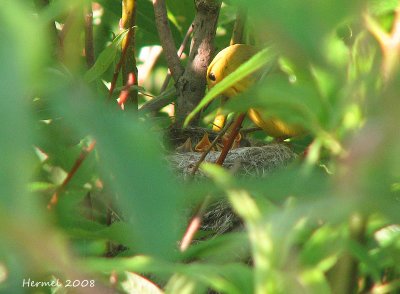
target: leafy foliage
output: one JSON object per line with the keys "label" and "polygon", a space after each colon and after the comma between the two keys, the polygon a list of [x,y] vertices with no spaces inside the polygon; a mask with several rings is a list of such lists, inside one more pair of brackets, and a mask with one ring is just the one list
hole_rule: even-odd
{"label": "leafy foliage", "polygon": [[[206,94],[188,120],[205,106],[204,117],[216,110],[214,98],[237,81],[275,60],[276,65],[254,87],[230,100],[224,107],[225,112],[242,112],[253,107],[305,127],[308,137],[289,139],[300,157],[290,165],[263,178],[238,178],[211,164],[201,166],[208,179],[200,182],[187,182],[177,178],[165,159],[168,146],[160,139],[174,118],[161,110],[148,114],[128,108],[123,112],[108,94],[109,85],[121,56],[121,43],[128,32],[117,29],[121,13],[121,1],[100,1],[93,3],[95,64],[92,68],[85,67],[84,44],[83,9],[90,1],[5,1],[0,8],[0,158],[0,290],[12,293],[39,290],[22,286],[25,280],[46,281],[58,280],[63,283],[55,287],[42,286],[43,291],[69,291],[66,280],[79,281],[92,281],[99,290],[113,288],[123,293],[177,293],[206,293],[210,289],[223,293],[398,293],[400,286],[400,192],[399,86],[399,22],[397,1],[268,1],[246,0],[247,20],[245,24],[246,40],[264,49]],[[198,241],[192,244],[186,252],[179,252],[177,244],[184,234],[193,210],[206,197],[227,202],[244,224],[243,229],[207,239],[207,232],[197,232]],[[139,63],[139,79],[147,60],[154,58],[153,66],[138,89],[146,94],[158,92],[167,71],[165,60],[145,53],[159,44],[151,1],[138,0],[135,44]],[[168,16],[175,43],[181,43],[196,13],[193,1],[167,1]],[[219,49],[227,47],[233,30],[237,7],[243,10],[243,1],[223,1],[214,46]],[[268,142],[272,139],[259,132],[252,137]],[[116,96],[125,88],[120,77],[117,81]],[[147,98],[143,94],[139,103],[144,104]]]}

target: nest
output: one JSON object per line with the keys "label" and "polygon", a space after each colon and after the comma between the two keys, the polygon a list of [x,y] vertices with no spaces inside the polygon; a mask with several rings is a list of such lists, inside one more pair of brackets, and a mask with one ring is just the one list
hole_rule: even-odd
{"label": "nest", "polygon": [[[228,154],[223,165],[235,175],[243,177],[266,177],[274,170],[284,167],[296,158],[296,154],[285,143],[274,143],[258,147],[243,147],[231,150]],[[228,202],[225,199],[219,200],[211,204],[203,216],[202,230],[212,231],[214,235],[218,235],[240,228],[243,224],[237,215],[233,212]],[[192,171],[201,157],[201,153],[189,152],[184,153],[178,153],[171,155],[168,159],[179,178],[187,179],[191,177]],[[221,153],[216,151],[211,151],[204,160],[207,162],[215,162]],[[207,178],[201,170],[197,170],[194,178],[199,180]]]}
{"label": "nest", "polygon": [[[285,144],[275,143],[259,147],[243,147],[231,150],[228,154],[224,162],[223,166],[231,171],[236,175],[262,177],[267,175],[272,171],[280,167],[286,166],[290,162],[296,157],[295,153]],[[187,152],[185,153],[177,153],[172,155],[168,158],[173,168],[181,178],[186,178],[191,175],[193,169],[201,157],[201,153],[191,152]],[[220,151],[212,151],[205,157],[205,162],[216,162],[220,154]],[[197,178],[203,178],[204,174],[199,170],[195,173]]]}

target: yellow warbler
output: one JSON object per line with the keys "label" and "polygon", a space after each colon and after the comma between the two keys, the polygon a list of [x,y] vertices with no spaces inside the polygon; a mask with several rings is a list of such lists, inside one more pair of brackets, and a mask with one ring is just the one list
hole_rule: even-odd
{"label": "yellow warbler", "polygon": [[[235,44],[224,49],[217,54],[209,66],[207,72],[207,82],[209,89],[214,86],[228,75],[234,71],[243,63],[252,57],[258,51],[253,46],[242,44]],[[290,125],[279,119],[269,116],[265,111],[258,110],[251,108],[248,112],[249,117],[253,122],[264,130],[269,135],[273,137],[283,139],[299,135],[303,133],[303,129],[299,126],[295,125]],[[223,93],[226,97],[230,98],[244,91],[251,86],[257,81],[259,74],[252,74],[247,76],[233,86],[224,91]]]}

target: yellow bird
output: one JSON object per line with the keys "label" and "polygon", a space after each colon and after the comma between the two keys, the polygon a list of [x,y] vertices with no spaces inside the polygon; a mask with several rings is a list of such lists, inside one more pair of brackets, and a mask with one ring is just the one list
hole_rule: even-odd
{"label": "yellow bird", "polygon": [[[207,71],[207,82],[209,89],[213,87],[227,76],[238,68],[241,64],[245,62],[258,52],[258,50],[252,46],[243,44],[235,44],[224,49],[218,53],[210,64]],[[288,124],[279,119],[269,116],[265,112],[251,108],[248,112],[249,117],[256,125],[260,127],[269,135],[276,138],[284,139],[302,134],[304,131],[300,126]],[[230,98],[244,91],[255,83],[259,79],[259,74],[251,74],[235,84],[235,85],[223,92],[223,95]]]}

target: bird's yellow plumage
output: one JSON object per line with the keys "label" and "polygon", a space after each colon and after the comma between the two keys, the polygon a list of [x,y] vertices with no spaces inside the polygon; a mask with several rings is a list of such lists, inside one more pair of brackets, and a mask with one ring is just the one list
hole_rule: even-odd
{"label": "bird's yellow plumage", "polygon": [[[207,82],[209,89],[214,86],[228,75],[234,71],[243,63],[250,59],[257,51],[253,46],[242,44],[235,44],[224,49],[217,54],[209,66],[207,72]],[[265,131],[269,135],[278,138],[287,138],[299,135],[303,133],[303,129],[299,126],[290,125],[279,119],[268,116],[268,114],[263,111],[254,109],[250,109],[248,113],[251,120]],[[244,91],[256,82],[258,78],[258,74],[253,74],[244,78],[222,93],[227,97],[230,98]]]}

